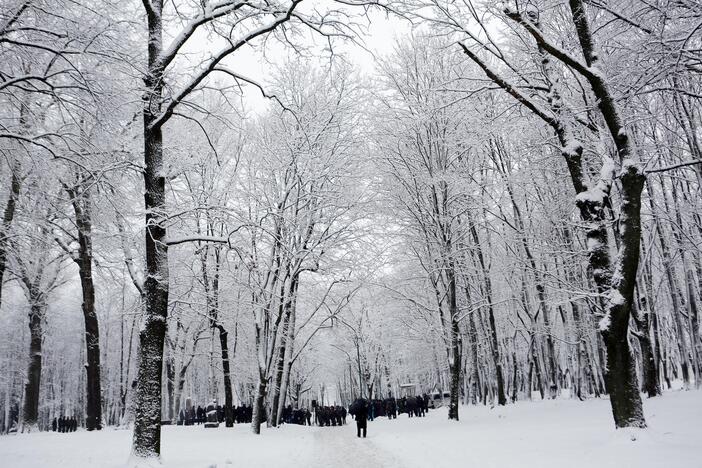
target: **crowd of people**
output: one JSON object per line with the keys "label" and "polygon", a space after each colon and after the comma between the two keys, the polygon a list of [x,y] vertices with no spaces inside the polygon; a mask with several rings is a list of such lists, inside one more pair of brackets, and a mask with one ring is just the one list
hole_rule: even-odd
{"label": "crowd of people", "polygon": [[346,423],[347,411],[345,407],[341,406],[317,406],[316,411],[315,409],[316,422],[318,426],[340,426]]}
{"label": "crowd of people", "polygon": [[384,399],[375,399],[367,401],[368,411],[368,420],[371,421],[377,417],[386,417],[389,419],[394,419],[400,414],[406,413],[410,417],[422,417],[428,412],[430,398],[425,394],[420,396],[403,397],[399,399],[392,397]]}
{"label": "crowd of people", "polygon": [[[356,419],[358,430],[358,436],[365,435],[367,429],[366,422],[371,421],[377,417],[386,417],[390,419],[396,419],[398,414],[406,413],[410,417],[421,417],[427,414],[429,406],[429,396],[425,394],[421,396],[411,396],[398,399],[392,398],[367,400],[363,399],[358,399],[350,406],[348,412],[346,407],[337,405],[331,406],[315,406],[313,414],[308,408],[293,408],[291,404],[285,407],[281,415],[281,422],[287,424],[306,425],[311,426],[314,414],[314,423],[319,426],[341,426],[347,424],[347,415],[351,414]],[[177,425],[194,425],[204,424],[207,420],[207,408],[199,405],[180,410],[177,421]],[[61,417],[52,419],[51,429],[55,432],[73,432],[77,430],[78,423],[75,417]],[[252,407],[248,405],[232,406],[232,421],[237,424],[246,423],[251,423],[252,415]],[[226,418],[226,412],[224,406],[216,405],[217,421],[222,424]]]}
{"label": "crowd of people", "polygon": [[[372,421],[378,417],[386,417],[390,419],[396,419],[399,414],[406,414],[410,417],[424,417],[428,411],[430,399],[428,395],[424,395],[404,397],[398,399],[391,397],[384,399],[358,399],[348,408],[339,405],[325,406],[317,405],[313,402],[313,414],[308,408],[293,408],[291,404],[283,408],[281,416],[281,423],[301,425],[310,425],[315,424],[322,427],[335,426],[341,426],[347,424],[347,415],[351,414],[357,422],[358,437],[365,436],[367,429],[367,421]],[[207,420],[207,408],[202,406],[192,406],[188,409],[180,409],[177,425],[185,425],[204,424]],[[250,423],[252,416],[252,407],[248,405],[241,405],[232,407],[232,422],[237,423]],[[226,412],[224,406],[216,405],[217,418],[219,423],[225,422]]]}
{"label": "crowd of people", "polygon": [[[196,407],[186,408],[180,410],[177,421],[177,425],[195,425],[204,424],[207,420],[207,408],[199,405]],[[250,423],[252,416],[252,407],[247,405],[232,406],[232,421],[235,423]],[[219,423],[223,423],[226,418],[226,414],[225,407],[216,404],[217,419]]]}
{"label": "crowd of people", "polygon": [[52,432],[76,432],[78,425],[78,423],[75,417],[68,417],[61,416],[61,417],[52,419]]}
{"label": "crowd of people", "polygon": [[429,396],[425,394],[420,396],[416,396],[404,397],[398,400],[392,397],[383,400],[377,399],[370,400],[358,399],[350,406],[349,413],[354,417],[357,427],[357,437],[366,437],[367,431],[367,421],[372,420],[376,417],[384,416],[390,419],[396,419],[397,414],[406,413],[410,418],[415,417],[424,417],[428,411],[429,405]]}
{"label": "crowd of people", "polygon": [[281,417],[281,422],[288,424],[307,425],[311,425],[311,417],[312,413],[306,408],[297,408],[293,409],[292,405],[288,405],[288,406],[284,408]]}
{"label": "crowd of people", "polygon": [[409,417],[421,417],[425,416],[429,408],[429,396],[425,394],[424,395],[411,397],[404,397],[398,401],[398,413],[407,413]]}

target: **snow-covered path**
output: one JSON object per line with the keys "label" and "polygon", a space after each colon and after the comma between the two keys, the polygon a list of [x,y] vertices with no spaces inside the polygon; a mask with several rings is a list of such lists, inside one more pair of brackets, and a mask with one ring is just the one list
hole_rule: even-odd
{"label": "snow-covered path", "polygon": [[[162,444],[163,466],[168,468],[472,468],[702,468],[702,391],[679,391],[643,401],[649,428],[644,431],[618,431],[613,428],[609,403],[606,399],[581,402],[570,400],[524,402],[499,408],[462,407],[460,422],[447,422],[445,409],[431,411],[428,417],[408,419],[405,414],[391,421],[381,417],[368,424],[368,438],[357,439],[353,420],[343,427],[310,427],[289,425],[278,429],[263,429],[260,436],[253,435],[246,424],[231,428],[205,429],[201,427],[164,427]],[[0,468],[134,468],[127,464],[132,431],[107,429],[99,432],[80,431],[69,434],[47,433],[0,436]]]}
{"label": "snow-covered path", "polygon": [[325,467],[365,468],[381,466],[385,468],[403,468],[405,464],[386,449],[378,446],[374,441],[375,437],[372,430],[384,418],[380,418],[375,422],[369,422],[369,431],[366,438],[357,438],[355,422],[351,421],[346,426],[336,427],[318,428],[314,433],[314,448],[312,459],[314,466]]}

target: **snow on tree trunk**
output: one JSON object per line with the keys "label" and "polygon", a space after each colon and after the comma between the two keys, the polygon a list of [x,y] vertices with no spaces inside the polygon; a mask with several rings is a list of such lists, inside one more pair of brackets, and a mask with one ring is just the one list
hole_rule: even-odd
{"label": "snow on tree trunk", "polygon": [[620,217],[621,242],[612,280],[612,287],[607,303],[605,316],[600,323],[601,330],[607,349],[607,366],[606,381],[616,427],[646,427],[636,372],[636,365],[629,341],[629,322],[632,310],[640,250],[640,238],[641,234],[640,221],[641,193],[646,179],[637,165],[625,163],[620,174],[622,189],[622,203]]}
{"label": "snow on tree trunk", "polygon": [[9,231],[13,221],[15,213],[17,199],[19,196],[21,185],[20,174],[19,176],[20,166],[18,161],[13,164],[11,178],[10,189],[3,214],[2,226],[0,226],[0,305],[2,305],[2,290],[3,280],[7,264],[9,241],[8,243]]}
{"label": "snow on tree trunk", "polygon": [[139,360],[135,398],[135,419],[132,446],[133,457],[144,458],[160,457],[161,429],[161,398],[164,344],[167,327],[168,298],[169,288],[168,249],[166,242],[166,228],[161,222],[166,210],[165,185],[163,162],[163,143],[161,125],[151,126],[160,115],[163,86],[163,70],[156,68],[162,47],[162,25],[161,21],[162,1],[151,0],[147,9],[148,29],[148,70],[145,80],[146,90],[143,99],[144,177],[146,269],[146,278],[144,282],[144,293],[145,307],[142,327],[139,338]]}

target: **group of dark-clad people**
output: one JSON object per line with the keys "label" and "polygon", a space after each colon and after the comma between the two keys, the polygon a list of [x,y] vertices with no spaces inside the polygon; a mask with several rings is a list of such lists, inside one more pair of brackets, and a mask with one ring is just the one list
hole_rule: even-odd
{"label": "group of dark-clad people", "polygon": [[67,417],[61,416],[61,417],[53,419],[51,427],[53,432],[72,432],[77,431],[78,423],[75,417]]}
{"label": "group of dark-clad people", "polygon": [[429,408],[429,396],[425,394],[420,396],[413,396],[396,399],[392,397],[384,399],[375,399],[368,401],[368,419],[372,421],[375,417],[387,417],[394,420],[398,414],[406,413],[410,417],[421,417],[425,416]]}
{"label": "group of dark-clad people", "polygon": [[[189,409],[181,409],[178,416],[177,423],[179,425],[185,425],[204,424],[207,420],[207,411],[206,407],[200,406],[194,407],[194,406]],[[252,418],[252,407],[247,405],[232,406],[232,419],[234,423],[250,423]],[[217,404],[216,409],[218,422],[221,423],[225,421],[226,416],[225,411],[225,407]]]}
{"label": "group of dark-clad people", "polygon": [[315,418],[318,426],[339,426],[346,424],[347,412],[346,408],[342,406],[317,406],[315,413]]}
{"label": "group of dark-clad people", "polygon": [[367,420],[373,420],[375,417],[384,416],[390,419],[396,419],[398,413],[407,413],[410,418],[415,417],[424,417],[428,411],[429,405],[429,396],[425,394],[421,396],[416,396],[404,397],[398,400],[392,397],[383,400],[377,399],[372,400],[358,399],[350,406],[349,413],[354,416],[357,428],[357,437],[366,437],[367,431]]}
{"label": "group of dark-clad people", "polygon": [[[341,426],[346,424],[347,416],[352,415],[357,424],[357,437],[366,437],[367,429],[367,421],[372,421],[377,417],[386,417],[390,419],[396,419],[398,414],[406,413],[410,418],[425,416],[429,408],[429,395],[424,395],[404,397],[397,399],[393,397],[382,399],[367,400],[362,398],[355,400],[348,410],[343,406],[319,406],[314,404],[314,413],[305,408],[294,408],[290,405],[284,407],[281,416],[281,423],[303,425],[312,425],[312,414],[314,414],[314,421],[318,426]],[[178,423],[188,425],[205,423],[207,415],[207,410],[201,406],[180,411]],[[232,408],[233,423],[250,423],[252,416],[252,406],[244,405]],[[217,418],[220,423],[225,420],[225,410],[223,406],[216,405]]]}
{"label": "group of dark-clad people", "polygon": [[289,405],[282,409],[281,419],[281,423],[289,424],[306,425],[311,425],[311,417],[312,413],[306,408],[297,408],[293,409],[292,405]]}

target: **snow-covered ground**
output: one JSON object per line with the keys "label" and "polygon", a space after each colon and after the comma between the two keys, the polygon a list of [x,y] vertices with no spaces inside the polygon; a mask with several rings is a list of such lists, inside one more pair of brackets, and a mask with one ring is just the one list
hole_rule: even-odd
{"label": "snow-covered ground", "polygon": [[[582,402],[568,400],[525,402],[503,408],[462,407],[460,422],[449,422],[443,409],[431,411],[428,417],[409,419],[404,415],[391,422],[382,417],[369,424],[368,439],[356,439],[354,423],[338,428],[325,428],[294,426],[263,430],[261,436],[254,436],[244,424],[233,428],[206,429],[202,427],[163,427],[163,464],[169,468],[223,468],[236,467],[305,468],[312,467],[471,468],[514,467],[679,468],[702,467],[702,391],[678,391],[644,402],[649,429],[642,431],[616,431],[613,427],[608,400],[593,400]],[[131,431],[109,429],[90,433],[83,431],[68,434],[40,433],[0,437],[0,466],[10,468],[39,467],[92,468],[128,466]]]}

